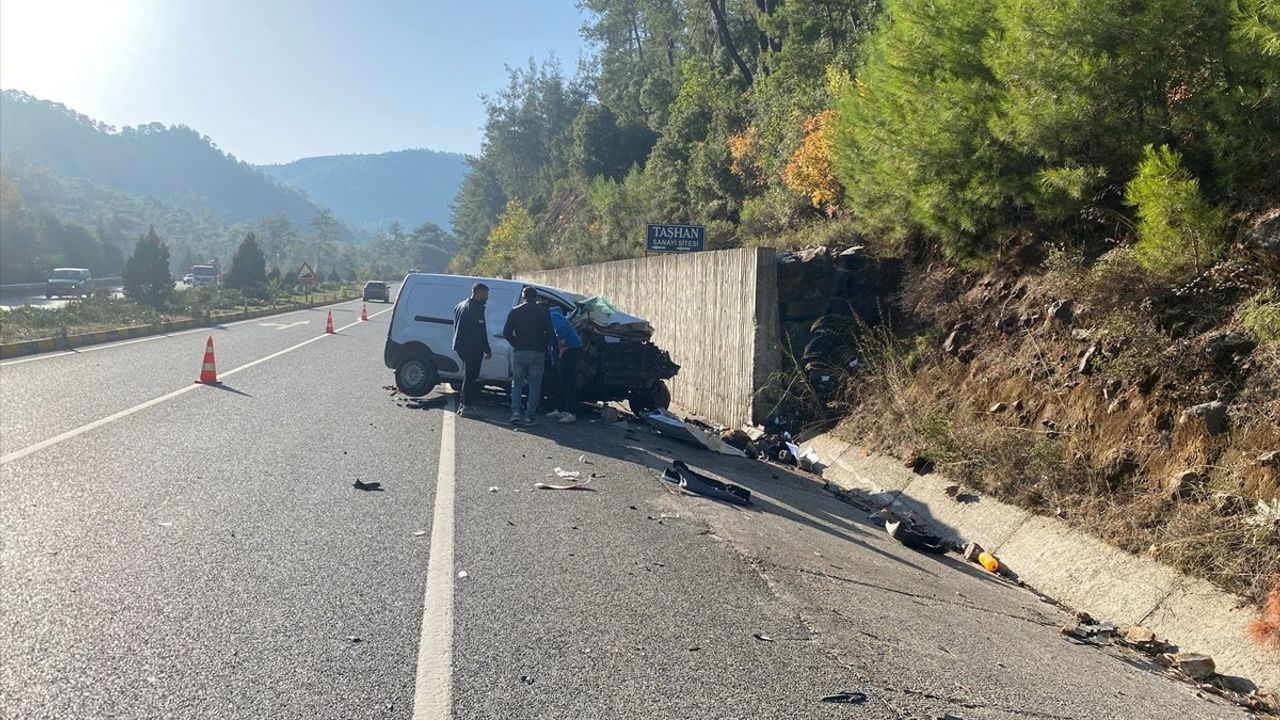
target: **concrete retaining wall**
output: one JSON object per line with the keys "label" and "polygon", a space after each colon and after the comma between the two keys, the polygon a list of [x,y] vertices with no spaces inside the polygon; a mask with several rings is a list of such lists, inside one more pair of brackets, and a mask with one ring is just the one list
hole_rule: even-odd
{"label": "concrete retaining wall", "polygon": [[750,248],[678,255],[667,255],[525,274],[517,279],[590,295],[602,295],[624,312],[645,318],[655,327],[654,342],[668,351],[682,369],[670,383],[674,403],[733,428],[760,418],[769,409],[757,394],[779,370],[776,252],[769,248]]}
{"label": "concrete retaining wall", "polygon": [[1143,625],[1184,650],[1212,655],[1221,674],[1245,676],[1264,688],[1280,691],[1280,651],[1264,650],[1245,635],[1254,614],[1250,604],[1201,580],[1189,578],[1163,564],[1119,550],[1056,519],[1043,517],[986,496],[962,503],[946,494],[947,479],[939,475],[919,476],[891,458],[875,455],[829,435],[822,435],[803,445],[814,448],[827,466],[823,478],[838,487],[859,492],[881,506],[894,505],[913,512],[939,533],[956,541],[977,541],[1020,575],[1028,585],[1057,600],[1109,623]]}

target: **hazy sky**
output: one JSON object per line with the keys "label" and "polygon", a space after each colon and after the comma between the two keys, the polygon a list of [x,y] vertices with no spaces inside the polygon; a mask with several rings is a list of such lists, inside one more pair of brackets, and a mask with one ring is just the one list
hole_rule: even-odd
{"label": "hazy sky", "polygon": [[311,155],[382,151],[416,147],[477,153],[484,115],[479,97],[505,85],[504,65],[524,66],[531,56],[540,60],[554,52],[570,74],[586,49],[578,34],[582,18],[573,0],[348,0],[0,0],[0,88],[22,90],[116,126],[154,122],[188,125],[212,138],[222,149],[252,163],[284,162]]}

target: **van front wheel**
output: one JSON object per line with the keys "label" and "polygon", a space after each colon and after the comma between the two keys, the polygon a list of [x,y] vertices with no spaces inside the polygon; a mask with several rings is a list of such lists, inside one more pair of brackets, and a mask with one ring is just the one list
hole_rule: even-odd
{"label": "van front wheel", "polygon": [[439,383],[434,366],[427,357],[419,355],[412,355],[401,360],[396,369],[395,373],[396,387],[404,394],[411,397],[421,397],[427,394]]}

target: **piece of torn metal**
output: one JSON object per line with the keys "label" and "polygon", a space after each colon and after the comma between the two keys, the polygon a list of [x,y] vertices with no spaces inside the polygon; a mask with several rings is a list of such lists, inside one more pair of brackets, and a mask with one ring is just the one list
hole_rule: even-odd
{"label": "piece of torn metal", "polygon": [[682,490],[707,497],[745,506],[751,504],[751,491],[736,485],[719,481],[696,472],[683,462],[677,460],[664,473],[663,477],[666,481],[679,486]]}
{"label": "piece of torn metal", "polygon": [[745,453],[728,445],[716,435],[691,424],[680,420],[664,410],[658,409],[644,416],[644,420],[648,425],[662,434],[718,453],[740,457],[746,457]]}
{"label": "piece of torn metal", "polygon": [[548,490],[576,490],[595,491],[595,488],[589,486],[590,479],[578,483],[562,484],[555,484],[538,482],[534,484],[535,489]]}

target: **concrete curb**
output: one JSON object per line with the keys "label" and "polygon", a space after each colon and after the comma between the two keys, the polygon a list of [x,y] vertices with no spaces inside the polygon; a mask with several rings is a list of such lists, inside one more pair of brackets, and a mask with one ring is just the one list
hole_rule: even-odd
{"label": "concrete curb", "polygon": [[322,302],[228,313],[210,314],[207,318],[170,321],[149,325],[142,325],[95,332],[3,344],[0,344],[0,359],[9,359],[35,354],[167,333],[252,319],[341,303],[359,299],[360,294],[343,299],[329,300]]}
{"label": "concrete curb", "polygon": [[1248,638],[1245,630],[1255,616],[1251,603],[1148,558],[1132,555],[1071,527],[1062,521],[1037,515],[986,496],[964,503],[945,494],[946,478],[935,474],[919,476],[895,459],[866,453],[863,449],[829,435],[819,435],[801,447],[813,447],[827,467],[822,477],[832,485],[864,495],[877,505],[911,510],[940,534],[958,542],[975,541],[1000,558],[1030,586],[1059,601],[1115,624],[1141,624],[1184,650],[1212,655],[1221,674],[1247,677],[1261,687],[1280,690],[1280,651],[1265,651]]}

